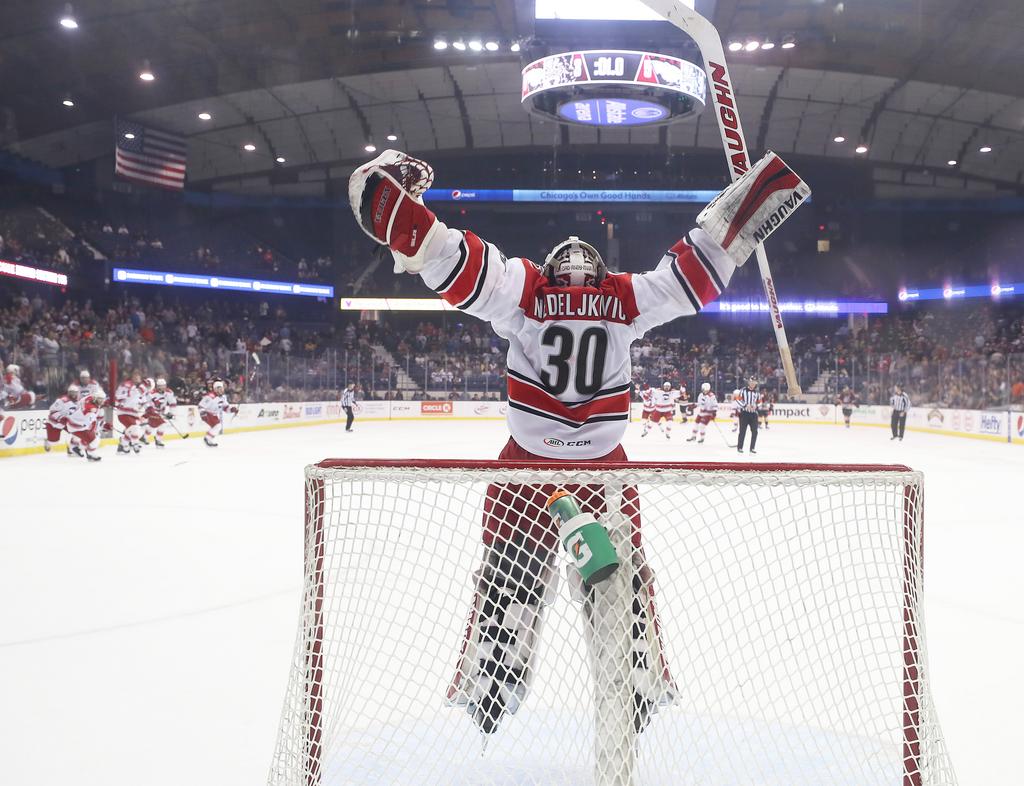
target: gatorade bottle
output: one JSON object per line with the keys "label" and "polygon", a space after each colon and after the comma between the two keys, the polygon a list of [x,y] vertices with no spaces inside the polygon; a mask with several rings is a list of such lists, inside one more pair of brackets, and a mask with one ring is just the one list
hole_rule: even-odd
{"label": "gatorade bottle", "polygon": [[546,508],[559,527],[559,537],[587,587],[609,578],[619,565],[618,556],[605,528],[591,514],[582,512],[577,501],[567,490],[559,489],[546,501]]}

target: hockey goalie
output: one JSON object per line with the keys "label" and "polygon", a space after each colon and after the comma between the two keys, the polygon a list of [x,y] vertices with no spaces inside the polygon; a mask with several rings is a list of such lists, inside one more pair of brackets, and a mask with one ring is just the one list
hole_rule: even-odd
{"label": "hockey goalie", "polygon": [[[391,250],[397,272],[414,274],[452,306],[490,323],[495,332],[509,342],[507,361],[509,440],[498,457],[505,460],[627,462],[620,441],[628,424],[631,380],[630,345],[652,328],[680,317],[692,316],[718,297],[761,240],[777,228],[811,192],[804,182],[778,157],[771,152],[700,212],[696,225],[666,252],[654,270],[640,274],[609,272],[595,247],[573,236],[553,247],[541,266],[523,258],[510,258],[472,232],[446,227],[420,199],[434,173],[426,163],[390,149],[354,172],[348,185],[352,209],[365,233]],[[474,576],[475,594],[456,672],[447,692],[450,703],[464,707],[483,733],[491,734],[527,700],[546,605],[552,600],[558,575],[559,533],[544,504],[556,487],[498,484],[488,487],[483,512],[483,561]],[[653,576],[644,557],[638,491],[627,486],[617,493],[584,483],[567,489],[587,513],[598,519],[617,519],[627,530],[618,574],[628,598],[624,607],[631,644],[619,663],[608,665],[599,610],[601,588],[588,586],[568,570],[571,593],[580,605],[594,681],[616,681],[632,691],[632,726],[642,732],[657,707],[673,700],[674,686],[659,640]]]}

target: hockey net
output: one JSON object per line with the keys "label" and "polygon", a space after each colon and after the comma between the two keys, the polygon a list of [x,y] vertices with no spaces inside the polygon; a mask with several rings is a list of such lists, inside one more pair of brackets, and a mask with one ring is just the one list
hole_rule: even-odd
{"label": "hockey net", "polygon": [[[925,786],[956,783],[930,695],[922,619],[922,476],[906,467],[718,464],[609,464],[332,460],[306,470],[305,585],[296,649],[269,783],[302,786],[321,784],[572,784],[576,786],[669,786],[736,783],[787,786]],[[556,537],[542,501],[556,488],[566,488],[607,527],[622,561],[612,577],[589,588],[581,583]]]}

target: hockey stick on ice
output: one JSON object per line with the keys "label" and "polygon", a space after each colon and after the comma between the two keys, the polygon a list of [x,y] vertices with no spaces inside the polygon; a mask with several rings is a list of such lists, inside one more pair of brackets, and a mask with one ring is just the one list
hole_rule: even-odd
{"label": "hockey stick on ice", "polygon": [[[708,87],[721,136],[731,178],[734,180],[749,169],[750,159],[740,121],[732,79],[727,66],[719,33],[710,21],[678,0],[640,0],[643,4],[688,35],[697,45],[703,57],[709,83]],[[756,257],[788,386],[790,396],[802,394],[797,378],[774,284],[763,244],[756,247]]]}
{"label": "hockey stick on ice", "polygon": [[729,442],[725,434],[718,425],[716,421],[712,420],[712,424],[714,425],[716,430],[720,435],[727,447],[735,449],[738,443],[734,444]]}

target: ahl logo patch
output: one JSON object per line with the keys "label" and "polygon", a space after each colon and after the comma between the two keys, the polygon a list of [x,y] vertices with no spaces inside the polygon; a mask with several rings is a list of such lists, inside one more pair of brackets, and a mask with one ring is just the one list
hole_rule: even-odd
{"label": "ahl logo patch", "polygon": [[562,440],[555,438],[545,438],[543,441],[546,446],[553,447],[562,447],[566,444]]}

